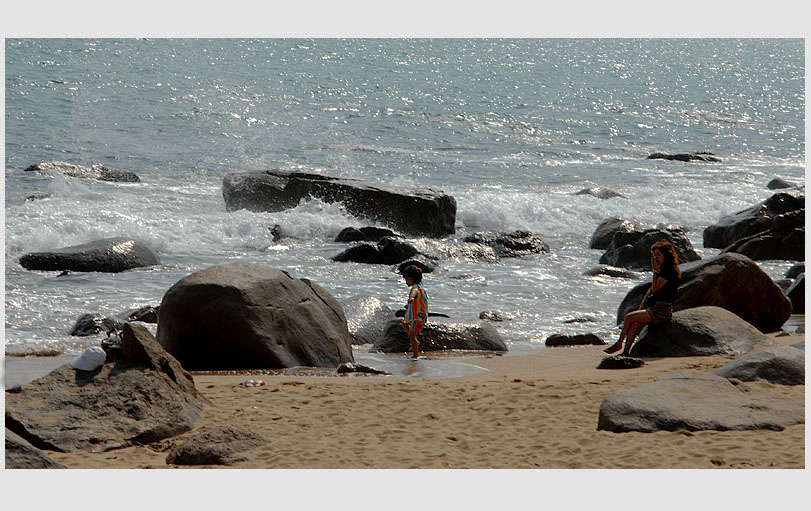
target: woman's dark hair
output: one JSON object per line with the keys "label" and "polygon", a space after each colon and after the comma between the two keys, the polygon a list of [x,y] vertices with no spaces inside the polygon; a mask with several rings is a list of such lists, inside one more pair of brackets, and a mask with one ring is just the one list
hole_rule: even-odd
{"label": "woman's dark hair", "polygon": [[664,264],[671,265],[675,270],[678,277],[681,277],[681,274],[678,263],[678,257],[674,246],[669,242],[665,240],[656,241],[651,247],[651,251],[656,250],[663,254],[665,259]]}
{"label": "woman's dark hair", "polygon": [[408,277],[412,279],[415,284],[420,284],[422,279],[422,270],[418,267],[414,265],[409,265],[402,270],[403,277]]}

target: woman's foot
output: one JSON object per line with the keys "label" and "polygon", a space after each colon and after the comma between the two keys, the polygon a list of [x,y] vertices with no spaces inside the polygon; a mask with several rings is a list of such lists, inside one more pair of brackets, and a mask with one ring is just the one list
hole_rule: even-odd
{"label": "woman's foot", "polygon": [[608,348],[604,349],[604,353],[610,354],[614,353],[622,348],[622,343],[618,342]]}

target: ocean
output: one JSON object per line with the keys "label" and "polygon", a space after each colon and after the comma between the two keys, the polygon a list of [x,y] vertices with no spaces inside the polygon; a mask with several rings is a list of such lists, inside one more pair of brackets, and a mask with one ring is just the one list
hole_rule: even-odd
{"label": "ocean", "polygon": [[[393,309],[403,307],[407,289],[392,267],[330,261],[348,246],[332,241],[343,228],[379,224],[350,216],[341,205],[308,200],[291,210],[276,213],[226,212],[221,191],[223,176],[231,171],[277,169],[356,178],[372,183],[440,189],[457,200],[456,234],[442,240],[409,238],[419,249],[440,259],[437,270],[424,278],[433,309],[461,322],[477,322],[481,311],[498,310],[513,319],[495,324],[513,354],[544,348],[543,339],[554,333],[592,333],[616,337],[616,309],[627,292],[650,274],[634,279],[584,276],[583,272],[597,266],[602,251],[587,248],[598,223],[614,215],[640,223],[681,225],[702,259],[720,252],[702,247],[702,230],[721,218],[772,196],[766,185],[775,176],[801,185],[805,180],[805,52],[803,39],[9,39],[5,40],[5,347],[9,354],[56,352],[69,355],[100,342],[101,337],[71,337],[68,332],[82,313],[117,314],[146,305],[158,305],[167,289],[184,276],[213,265],[237,261],[265,264],[317,282],[340,300],[363,295],[377,296]],[[17,261],[25,253],[73,245],[111,236],[137,236],[160,256],[161,265],[114,274],[25,271]],[[549,244],[551,253],[489,262],[457,255],[465,236],[480,231],[505,232],[528,229]],[[50,161],[110,165],[136,172],[140,183],[114,183],[22,172],[31,164]],[[712,151],[721,163],[646,160],[651,153]],[[759,265],[774,278],[781,278],[792,262],[767,260]],[[597,185],[622,194],[609,200],[575,193]],[[284,237],[275,243],[268,227],[279,224]],[[49,194],[49,198],[25,201],[31,194]]]}

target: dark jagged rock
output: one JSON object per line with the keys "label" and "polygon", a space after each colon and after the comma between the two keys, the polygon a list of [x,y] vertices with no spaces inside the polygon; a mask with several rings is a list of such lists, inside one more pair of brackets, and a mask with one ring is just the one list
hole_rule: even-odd
{"label": "dark jagged rock", "polygon": [[563,324],[586,323],[589,322],[594,322],[596,321],[594,317],[576,317],[574,318],[573,318],[562,321]]}
{"label": "dark jagged rock", "polygon": [[650,269],[650,248],[656,241],[665,240],[673,244],[680,263],[699,260],[700,258],[694,250],[689,240],[682,229],[674,227],[670,227],[664,230],[660,229],[649,229],[642,231],[616,232],[609,246],[599,260],[600,264],[605,264],[616,267]]}
{"label": "dark jagged rock", "polygon": [[804,262],[800,262],[795,264],[786,272],[785,277],[789,279],[795,279],[802,273],[804,273]]}
{"label": "dark jagged rock", "polygon": [[668,374],[654,381],[629,389],[620,389],[609,394],[600,405],[597,429],[617,432],[638,431],[645,432],[686,430],[690,431],[707,430],[731,431],[748,430],[782,430],[788,426],[804,423],[805,415],[803,404],[777,397],[771,393],[742,383],[736,385],[725,378],[708,373],[686,370]]}
{"label": "dark jagged rock", "polygon": [[598,336],[589,332],[589,334],[577,334],[573,335],[561,334],[553,334],[546,338],[545,345],[549,347],[572,346],[595,345],[602,345],[607,344]]}
{"label": "dark jagged rock", "polygon": [[113,237],[94,241],[84,244],[57,249],[46,252],[36,252],[23,255],[19,261],[22,266],[28,270],[49,271],[57,271],[106,272],[116,273],[135,268],[152,266],[160,264],[159,258],[145,245],[141,242],[132,238],[122,237]]}
{"label": "dark jagged rock", "polygon": [[26,202],[32,202],[36,200],[40,200],[48,198],[52,195],[51,194],[43,193],[37,193],[26,197],[24,200]]}
{"label": "dark jagged rock", "polygon": [[283,235],[281,226],[278,224],[274,224],[274,226],[268,228],[271,234],[273,242],[277,242],[282,239]]}
{"label": "dark jagged rock", "polygon": [[245,460],[250,458],[246,452],[268,444],[269,440],[263,436],[235,426],[223,426],[199,433],[191,437],[182,444],[172,449],[166,459],[166,464],[179,465],[226,465]]}
{"label": "dark jagged rock", "polygon": [[579,191],[574,194],[577,195],[590,195],[604,200],[617,197],[625,197],[619,193],[609,189],[598,186],[584,189]]}
{"label": "dark jagged rock", "polygon": [[590,238],[589,248],[604,250],[610,246],[613,237],[616,232],[632,232],[640,230],[633,222],[616,217],[611,217],[600,223]]}
{"label": "dark jagged rock", "polygon": [[454,198],[439,191],[427,188],[419,189],[409,189],[383,185],[374,185],[358,180],[303,173],[288,173],[280,171],[253,171],[249,172],[231,172],[224,176],[222,189],[227,211],[246,209],[254,211],[279,211],[295,207],[305,197],[317,198],[328,203],[342,202],[348,213],[360,218],[368,218],[386,224],[404,233],[434,237],[441,237],[455,233],[456,202]]}
{"label": "dark jagged rock", "polygon": [[381,338],[390,321],[395,317],[394,311],[377,298],[370,296],[355,296],[342,302],[343,309],[346,317],[352,344],[372,344]]}
{"label": "dark jagged rock", "polygon": [[794,188],[797,186],[793,184],[780,178],[774,178],[767,184],[767,188],[771,190],[780,189]]}
{"label": "dark jagged rock", "polygon": [[28,442],[7,428],[5,430],[5,469],[66,469],[66,466],[55,461],[42,451],[33,446]]}
{"label": "dark jagged rock", "polygon": [[805,295],[804,290],[804,273],[799,276],[787,290],[786,294],[791,301],[793,314],[804,314],[804,299]]}
{"label": "dark jagged rock", "polygon": [[383,264],[390,265],[400,263],[418,254],[418,250],[411,244],[394,237],[383,237],[376,246],[366,243],[360,243],[344,251],[332,258],[335,262],[352,262],[368,264]]}
{"label": "dark jagged rock", "polygon": [[603,359],[597,367],[597,369],[631,369],[641,367],[645,363],[641,360],[636,358],[619,355],[615,355]]}
{"label": "dark jagged rock", "polygon": [[503,313],[499,311],[484,311],[479,314],[479,319],[486,321],[495,322],[501,322],[507,320],[511,320],[512,316]]}
{"label": "dark jagged rock", "polygon": [[43,163],[34,164],[24,169],[24,171],[34,171],[46,173],[53,172],[58,172],[70,177],[91,179],[114,182],[140,182],[139,178],[135,173],[115,167],[96,164],[89,167],[62,162],[41,162]]}
{"label": "dark jagged rock", "polygon": [[698,307],[675,312],[670,320],[664,323],[645,327],[629,353],[633,356],[667,357],[722,355],[736,355],[749,352],[757,345],[774,345],[774,341],[734,314],[719,307]]}
{"label": "dark jagged rock", "polygon": [[419,254],[414,257],[409,258],[399,264],[396,271],[401,274],[405,268],[412,265],[418,267],[423,274],[434,272],[437,266],[436,262],[424,255]]}
{"label": "dark jagged rock", "polygon": [[589,276],[605,276],[615,278],[619,278],[632,279],[639,278],[640,274],[635,272],[624,269],[606,265],[601,265],[584,272],[584,275]]}
{"label": "dark jagged rock", "polygon": [[533,235],[531,232],[518,230],[508,233],[492,234],[494,233],[475,233],[466,237],[464,241],[468,243],[473,243],[492,247],[496,256],[501,258],[508,257],[517,257],[535,254],[549,253],[549,246],[538,237]]}
{"label": "dark jagged rock", "polygon": [[[487,324],[434,323],[427,322],[417,338],[420,342],[420,351],[465,350],[507,351],[506,345],[495,328]],[[400,320],[393,320],[388,325],[382,338],[373,345],[371,352],[395,353],[410,351],[410,343]]]}
{"label": "dark jagged rock", "polygon": [[145,306],[126,314],[126,321],[138,321],[146,323],[157,323],[159,307],[149,306]]}
{"label": "dark jagged rock", "polygon": [[708,248],[717,248],[724,249],[743,239],[752,237],[772,230],[775,226],[776,217],[802,210],[801,214],[795,213],[778,221],[776,232],[788,235],[790,228],[801,224],[804,213],[804,190],[791,190],[775,194],[765,201],[733,214],[725,216],[717,223],[706,228],[703,233],[704,246]]}
{"label": "dark jagged rock", "polygon": [[336,372],[339,374],[364,373],[366,374],[385,375],[391,375],[391,373],[373,368],[363,365],[359,364],[355,364],[350,362],[345,362],[338,366]]}
{"label": "dark jagged rock", "polygon": [[[782,291],[758,265],[746,257],[738,254],[723,254],[713,258],[697,262],[680,265],[682,276],[674,305],[674,311],[682,310],[701,306],[717,306],[731,311],[763,332],[778,331],[791,315],[791,303]],[[636,286],[625,296],[618,309],[617,324],[621,323],[627,313],[639,308],[642,297],[651,285],[649,281]]]}
{"label": "dark jagged rock", "polygon": [[333,368],[344,361],[354,361],[346,319],[340,305],[330,293],[310,280],[293,278],[286,272],[258,264],[232,263],[207,268],[185,277],[173,285],[165,294],[159,308],[157,336],[161,344],[188,369],[225,369],[280,368],[304,366]]}
{"label": "dark jagged rock", "polygon": [[195,390],[193,379],[157,342],[145,327],[137,324],[124,324],[121,357],[114,363],[107,362],[95,371],[79,371],[67,363],[43,377],[22,385],[20,392],[6,394],[6,426],[38,448],[61,452],[70,452],[75,450],[100,451],[153,442],[189,431],[197,420],[203,407],[209,401]]}
{"label": "dark jagged rock", "polygon": [[79,317],[69,333],[72,336],[91,336],[100,333],[105,333],[120,330],[123,326],[123,322],[104,316],[97,314],[84,314]]}
{"label": "dark jagged rock", "polygon": [[354,242],[359,241],[378,242],[384,237],[399,237],[392,230],[368,226],[359,228],[348,227],[344,229],[336,236],[335,241],[338,242]]}
{"label": "dark jagged rock", "polygon": [[798,210],[778,215],[773,219],[771,228],[751,236],[739,239],[722,251],[740,253],[754,260],[804,260],[804,244],[805,236],[804,209]]}
{"label": "dark jagged rock", "polygon": [[758,380],[781,385],[805,385],[805,364],[804,351],[788,346],[774,346],[750,352],[728,363],[715,371],[714,374],[727,378],[734,378],[741,381],[753,381]]}
{"label": "dark jagged rock", "polygon": [[700,151],[693,153],[685,153],[669,154],[660,152],[654,153],[648,156],[647,159],[659,159],[674,160],[688,162],[698,161],[705,162],[721,162],[721,160],[713,155],[713,153],[705,151]]}

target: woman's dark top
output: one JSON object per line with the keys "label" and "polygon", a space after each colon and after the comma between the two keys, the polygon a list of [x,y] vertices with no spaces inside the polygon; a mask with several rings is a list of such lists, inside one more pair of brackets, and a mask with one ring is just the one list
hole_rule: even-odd
{"label": "woman's dark top", "polygon": [[[657,291],[651,294],[647,303],[651,305],[662,304],[671,304],[675,301],[680,279],[673,266],[662,266],[658,272],[658,277],[666,280],[664,286]],[[657,275],[656,271],[654,274],[654,280]]]}

